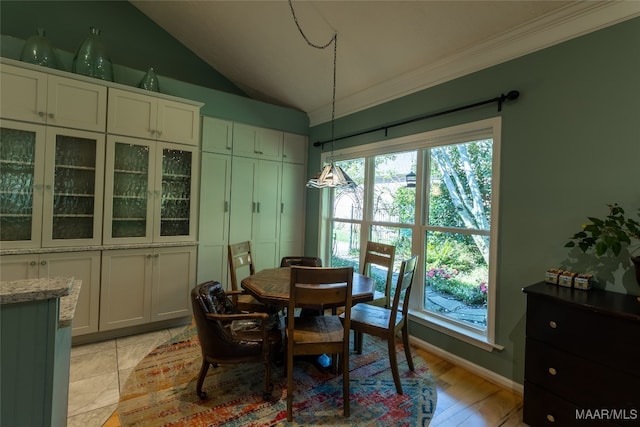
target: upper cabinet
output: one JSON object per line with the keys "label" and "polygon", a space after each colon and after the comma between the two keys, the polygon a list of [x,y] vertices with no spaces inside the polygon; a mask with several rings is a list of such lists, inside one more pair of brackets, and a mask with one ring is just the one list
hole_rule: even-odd
{"label": "upper cabinet", "polygon": [[102,235],[102,213],[104,165],[104,134],[80,130],[51,127],[28,123],[3,120],[0,129],[0,239],[4,248],[28,248],[89,245],[100,244]]}
{"label": "upper cabinet", "polygon": [[108,119],[107,132],[113,134],[193,145],[199,145],[200,129],[199,130],[200,117],[199,106],[118,89],[109,88]]}
{"label": "upper cabinet", "polygon": [[231,155],[233,148],[233,122],[223,120],[210,117],[203,117],[202,122],[202,151],[206,152]]}
{"label": "upper cabinet", "polygon": [[284,132],[283,149],[283,161],[288,163],[305,164],[307,155],[307,137],[303,135],[288,133]]}
{"label": "upper cabinet", "polygon": [[104,132],[106,127],[107,90],[105,86],[67,78],[5,64],[1,66],[0,80],[1,114],[3,118],[93,131]]}
{"label": "upper cabinet", "polygon": [[107,140],[105,186],[104,244],[196,241],[197,197],[197,181],[199,161],[197,148],[171,143],[158,143],[147,140],[113,135],[109,135]]}
{"label": "upper cabinet", "polygon": [[236,123],[233,127],[233,155],[236,156],[254,158],[264,160],[282,161],[283,139],[283,132],[275,130],[262,128]]}

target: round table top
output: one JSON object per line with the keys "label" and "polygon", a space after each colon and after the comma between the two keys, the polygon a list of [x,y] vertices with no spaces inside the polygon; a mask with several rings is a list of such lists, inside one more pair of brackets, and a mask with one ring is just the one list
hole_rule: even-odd
{"label": "round table top", "polygon": [[[290,267],[282,267],[278,268],[265,269],[245,278],[241,282],[241,287],[251,294],[260,301],[266,304],[273,304],[282,306],[286,306],[289,300],[290,278]],[[373,300],[374,282],[372,278],[354,272],[352,294],[353,304]]]}

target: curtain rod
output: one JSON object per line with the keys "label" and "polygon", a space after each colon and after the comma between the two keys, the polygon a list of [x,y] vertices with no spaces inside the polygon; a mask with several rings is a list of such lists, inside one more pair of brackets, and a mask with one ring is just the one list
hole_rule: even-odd
{"label": "curtain rod", "polygon": [[515,89],[506,94],[502,94],[494,98],[455,108],[450,109],[403,121],[382,126],[375,128],[354,133],[324,141],[320,141],[313,143],[314,147],[323,146],[324,144],[353,137],[384,130],[386,137],[388,129],[418,121],[468,109],[491,103],[498,102],[498,113],[502,110],[503,103],[508,100],[514,100],[518,98],[521,93]]}

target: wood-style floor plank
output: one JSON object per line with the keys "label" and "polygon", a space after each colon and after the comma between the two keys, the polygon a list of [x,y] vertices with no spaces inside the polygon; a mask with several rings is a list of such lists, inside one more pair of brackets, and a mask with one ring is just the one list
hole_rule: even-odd
{"label": "wood-style floor plank", "polygon": [[437,356],[418,347],[417,354],[425,360],[429,366],[437,386],[437,402],[435,414],[429,427],[522,427],[527,425],[522,422],[522,396],[518,393],[496,384],[442,359]]}

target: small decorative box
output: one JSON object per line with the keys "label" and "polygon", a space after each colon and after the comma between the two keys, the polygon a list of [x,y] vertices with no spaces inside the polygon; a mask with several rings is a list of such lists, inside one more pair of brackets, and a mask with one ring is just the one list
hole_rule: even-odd
{"label": "small decorative box", "polygon": [[581,273],[583,274],[578,274],[574,279],[574,287],[577,289],[585,290],[589,290],[591,288],[592,280],[593,276],[591,274]]}
{"label": "small decorative box", "polygon": [[573,287],[574,279],[577,275],[578,274],[570,271],[564,271],[559,275],[559,279],[558,284],[560,286],[569,287],[569,288]]}
{"label": "small decorative box", "polygon": [[559,276],[563,271],[564,270],[556,269],[550,269],[546,271],[545,278],[545,282],[552,284],[556,284],[557,285],[559,281]]}

